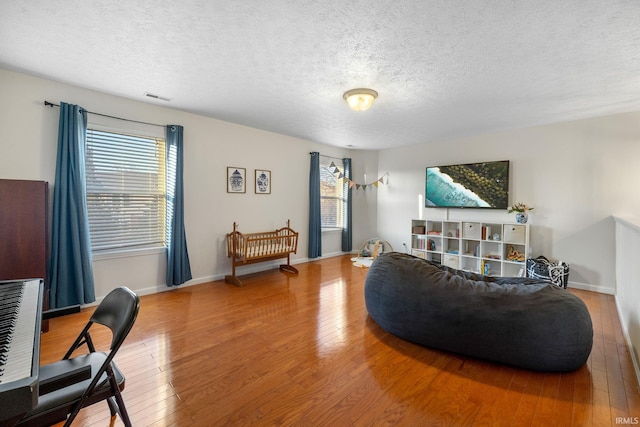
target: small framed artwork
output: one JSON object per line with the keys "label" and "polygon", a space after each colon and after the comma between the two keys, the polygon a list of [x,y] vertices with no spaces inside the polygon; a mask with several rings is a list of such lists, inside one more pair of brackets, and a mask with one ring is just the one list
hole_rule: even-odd
{"label": "small framed artwork", "polygon": [[246,193],[246,168],[231,167],[227,167],[227,193]]}
{"label": "small framed artwork", "polygon": [[259,170],[255,169],[255,194],[271,194],[271,171],[267,170]]}

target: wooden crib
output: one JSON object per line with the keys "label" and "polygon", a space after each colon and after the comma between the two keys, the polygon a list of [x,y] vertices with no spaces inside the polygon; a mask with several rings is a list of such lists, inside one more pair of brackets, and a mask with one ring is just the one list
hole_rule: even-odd
{"label": "wooden crib", "polygon": [[290,254],[297,252],[298,234],[299,233],[290,228],[290,222],[288,219],[286,227],[273,231],[245,234],[238,231],[238,225],[234,222],[232,232],[226,235],[227,241],[227,256],[232,259],[232,275],[225,275],[225,281],[238,286],[243,286],[243,282],[236,276],[236,267],[260,262],[284,258],[287,258],[287,263],[279,266],[281,271],[297,274],[298,270],[294,267],[290,265]]}

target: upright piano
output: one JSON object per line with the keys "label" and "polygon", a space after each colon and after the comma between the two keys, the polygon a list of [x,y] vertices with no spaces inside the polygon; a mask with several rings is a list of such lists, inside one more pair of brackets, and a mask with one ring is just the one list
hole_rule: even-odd
{"label": "upright piano", "polygon": [[0,426],[10,426],[16,423],[29,411],[37,405],[39,388],[38,378],[39,374],[39,360],[43,289],[43,280],[39,279],[0,281]]}

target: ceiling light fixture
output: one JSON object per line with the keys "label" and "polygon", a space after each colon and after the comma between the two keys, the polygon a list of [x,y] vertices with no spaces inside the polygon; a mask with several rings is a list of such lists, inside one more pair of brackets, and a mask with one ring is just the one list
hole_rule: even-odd
{"label": "ceiling light fixture", "polygon": [[377,98],[378,94],[375,90],[364,88],[360,88],[354,89],[345,92],[343,96],[350,108],[356,111],[363,111],[368,109],[372,105],[374,100]]}

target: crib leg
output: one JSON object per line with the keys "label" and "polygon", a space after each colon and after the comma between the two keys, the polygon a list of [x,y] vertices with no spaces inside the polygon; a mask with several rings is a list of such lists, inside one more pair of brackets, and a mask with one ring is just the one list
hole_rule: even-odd
{"label": "crib leg", "polygon": [[280,271],[287,272],[295,274],[297,274],[299,273],[297,269],[294,267],[290,265],[290,254],[288,254],[287,257],[287,264],[281,264],[280,267]]}
{"label": "crib leg", "polygon": [[225,282],[230,283],[236,286],[240,287],[244,286],[244,284],[237,276],[233,275],[226,275],[225,278]]}
{"label": "crib leg", "polygon": [[236,267],[235,262],[232,262],[232,274],[230,275],[226,275],[225,278],[225,282],[233,284],[239,287],[245,286],[244,285],[244,284],[236,275]]}
{"label": "crib leg", "polygon": [[280,270],[284,272],[290,272],[288,273],[298,274],[299,272],[296,268],[290,265],[286,264],[282,264],[281,266],[280,264]]}

